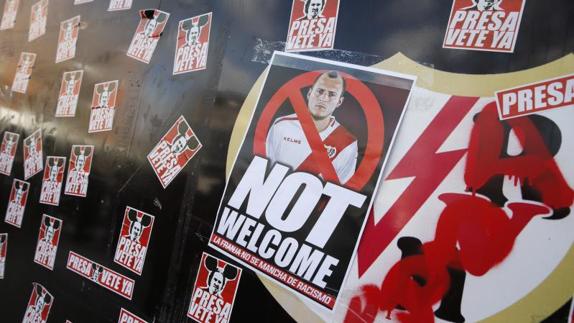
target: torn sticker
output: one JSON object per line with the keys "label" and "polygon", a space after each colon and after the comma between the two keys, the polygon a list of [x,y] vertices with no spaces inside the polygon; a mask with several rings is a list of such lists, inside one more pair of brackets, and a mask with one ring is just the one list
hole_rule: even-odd
{"label": "torn sticker", "polygon": [[126,55],[147,64],[151,61],[152,56],[159,41],[161,35],[166,25],[170,14],[156,9],[149,9],[145,10],[140,10],[140,20]]}

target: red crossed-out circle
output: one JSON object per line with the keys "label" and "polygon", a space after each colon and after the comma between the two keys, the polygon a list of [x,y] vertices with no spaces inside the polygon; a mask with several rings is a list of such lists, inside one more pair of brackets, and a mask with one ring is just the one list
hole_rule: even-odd
{"label": "red crossed-out circle", "polygon": [[[286,100],[290,101],[301,124],[306,138],[312,150],[311,157],[317,164],[321,166],[323,178],[328,181],[338,183],[338,178],[321,140],[318,131],[314,125],[305,100],[302,94],[302,89],[311,87],[318,76],[325,71],[312,71],[298,75],[280,87],[265,106],[257,124],[254,137],[254,155],[267,156],[265,143],[268,132],[280,107]],[[384,145],[384,118],[380,104],[369,88],[358,79],[346,73],[341,73],[346,83],[346,92],[355,98],[366,116],[368,136],[364,157],[351,179],[344,186],[356,190],[361,190],[369,181],[376,170],[383,153]]]}

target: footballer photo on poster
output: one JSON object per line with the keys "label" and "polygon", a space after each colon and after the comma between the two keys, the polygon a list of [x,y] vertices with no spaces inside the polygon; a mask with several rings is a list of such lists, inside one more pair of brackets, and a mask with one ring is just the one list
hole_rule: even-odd
{"label": "footballer photo on poster", "polygon": [[76,51],[76,46],[80,28],[80,17],[79,15],[64,21],[60,22],[60,29],[58,38],[58,42],[55,62],[57,63],[71,59],[75,57]]}
{"label": "footballer photo on poster", "polygon": [[7,210],[5,216],[5,222],[14,226],[20,228],[22,223],[30,186],[30,183],[16,179],[14,179],[13,182],[8,202]]}
{"label": "footballer photo on poster", "polygon": [[19,134],[5,131],[3,137],[2,143],[0,147],[0,174],[9,175],[11,174],[12,168],[18,145],[19,139]]}
{"label": "footballer photo on poster", "polygon": [[169,18],[170,14],[161,10],[153,9],[148,9],[139,11],[140,21],[135,32],[127,52],[127,56],[148,64],[151,60],[153,54]]}
{"label": "footballer photo on poster", "polygon": [[335,40],[339,7],[339,0],[293,0],[292,5],[288,33],[285,49],[286,52],[293,52],[312,51],[333,49]]}
{"label": "footballer photo on poster", "polygon": [[34,262],[48,269],[53,270],[61,233],[63,221],[54,217],[44,214],[41,221],[36,249],[34,257]]}
{"label": "footballer photo on poster", "polygon": [[127,206],[125,210],[123,218],[114,258],[114,262],[139,275],[142,274],[153,227],[154,221],[154,216]]}
{"label": "footballer photo on poster", "polygon": [[206,69],[207,63],[208,51],[212,17],[212,12],[180,21],[178,27],[178,33],[175,53],[173,73],[174,75]]}
{"label": "footballer photo on poster", "polygon": [[52,156],[47,156],[46,161],[46,165],[43,176],[40,197],[40,203],[57,206],[59,205],[60,197],[64,175],[66,159],[66,157]]}
{"label": "footballer photo on poster", "polygon": [[90,133],[109,131],[113,129],[113,124],[115,113],[118,88],[119,84],[118,80],[117,80],[95,84],[92,100],[88,131]]}
{"label": "footballer photo on poster", "polygon": [[27,90],[29,81],[30,80],[35,63],[36,59],[36,54],[34,53],[22,52],[20,56],[16,71],[11,88],[12,91],[20,93],[25,94]]}
{"label": "footballer photo on poster", "polygon": [[414,81],[414,77],[366,67],[292,54],[275,52],[253,113],[249,127],[241,145],[223,195],[209,245],[244,265],[276,281],[285,287],[314,301],[328,309],[333,309],[353,258],[385,164],[408,101]]}
{"label": "footballer photo on poster", "polygon": [[166,188],[196,154],[202,147],[202,145],[194,132],[183,116],[180,116],[175,123],[160,140],[147,156],[147,158],[151,165],[163,188]]}
{"label": "footballer photo on poster", "polygon": [[207,253],[203,252],[189,306],[187,316],[197,322],[204,323],[229,322],[241,276],[242,269]]}

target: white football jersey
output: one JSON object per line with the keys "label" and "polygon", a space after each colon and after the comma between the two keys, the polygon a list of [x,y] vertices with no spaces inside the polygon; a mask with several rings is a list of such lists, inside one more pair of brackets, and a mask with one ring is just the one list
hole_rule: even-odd
{"label": "white football jersey", "polygon": [[[300,122],[295,114],[292,114],[276,119],[269,131],[266,142],[266,147],[267,157],[273,163],[277,162],[291,167],[295,170],[304,171],[308,171],[317,175],[321,175],[321,169],[314,169],[317,165],[309,158],[311,154],[311,148],[306,138]],[[341,184],[345,183],[353,176],[356,167],[358,152],[358,148],[357,139],[331,116],[329,126],[319,133],[321,139]]]}

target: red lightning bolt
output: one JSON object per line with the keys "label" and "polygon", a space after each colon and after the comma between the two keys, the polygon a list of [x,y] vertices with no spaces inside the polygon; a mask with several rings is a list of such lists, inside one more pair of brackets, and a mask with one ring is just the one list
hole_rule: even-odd
{"label": "red lightning bolt", "polygon": [[414,177],[413,181],[399,197],[379,222],[375,224],[373,208],[370,213],[358,251],[358,268],[360,277],[369,268],[414,215],[464,155],[468,149],[453,150],[448,152],[437,153],[438,149],[467,114],[479,98],[473,97],[457,97],[453,96],[449,100],[386,179],[389,180],[407,177]]}

